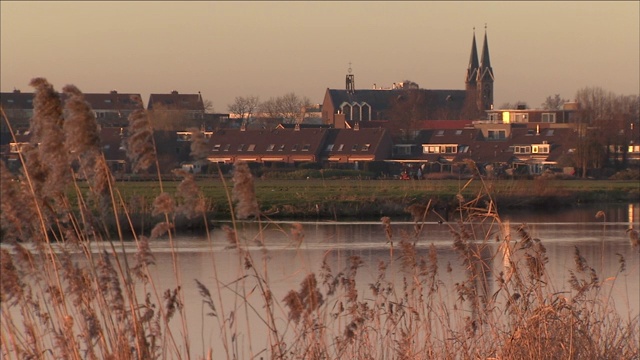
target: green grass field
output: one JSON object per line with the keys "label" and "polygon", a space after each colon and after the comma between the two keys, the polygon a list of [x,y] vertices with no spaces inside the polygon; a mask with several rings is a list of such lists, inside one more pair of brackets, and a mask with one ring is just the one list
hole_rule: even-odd
{"label": "green grass field", "polygon": [[[261,210],[267,214],[271,213],[291,217],[312,215],[324,217],[367,215],[374,216],[378,214],[399,215],[407,205],[418,203],[426,204],[430,199],[448,202],[454,200],[458,192],[466,198],[476,197],[483,183],[478,180],[361,180],[353,179],[325,180],[319,179],[297,180],[267,180],[255,179],[256,194]],[[531,207],[571,205],[579,203],[639,201],[640,197],[639,185],[636,181],[554,180],[493,180],[484,182],[500,206],[505,207]],[[224,182],[217,178],[205,179],[199,178],[197,182],[205,198],[208,211],[217,214],[216,217],[227,217],[229,213],[229,195],[233,185],[230,181]],[[138,204],[138,209],[148,209],[155,198],[160,192],[159,182],[117,182],[116,187],[128,204]],[[165,181],[162,185],[165,192],[175,194],[179,181]]]}

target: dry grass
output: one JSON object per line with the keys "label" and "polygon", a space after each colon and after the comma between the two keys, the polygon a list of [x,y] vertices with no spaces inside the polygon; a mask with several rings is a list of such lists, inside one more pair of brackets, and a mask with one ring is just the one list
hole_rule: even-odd
{"label": "dry grass", "polygon": [[[273,292],[268,269],[270,258],[263,231],[257,238],[245,239],[236,221],[224,229],[225,239],[214,239],[228,245],[223,251],[237,259],[236,279],[224,283],[211,251],[213,279],[195,279],[195,285],[183,282],[174,242],[177,216],[206,221],[203,195],[191,175],[183,173],[176,198],[161,189],[151,208],[158,221],[148,235],[136,232],[116,186],[110,175],[95,140],[95,119],[77,87],[65,86],[68,100],[61,105],[59,94],[43,79],[34,79],[36,98],[32,129],[37,136],[23,158],[23,172],[15,176],[0,163],[3,243],[12,245],[0,250],[2,325],[0,352],[3,359],[186,359],[215,358],[337,359],[638,359],[639,317],[621,318],[612,306],[610,289],[576,248],[568,288],[554,284],[545,267],[548,261],[543,241],[531,237],[526,226],[502,222],[489,186],[480,178],[460,186],[455,212],[458,222],[448,222],[459,265],[449,263],[443,269],[433,244],[425,256],[418,251],[415,244],[427,214],[436,213],[431,202],[406,209],[415,218],[415,233],[396,231],[390,217],[380,219],[390,249],[388,261],[380,261],[375,278],[364,292],[357,282],[363,259],[351,255],[340,269],[331,268],[329,260],[307,266],[299,286],[280,297]],[[190,344],[197,331],[186,322],[183,286],[194,285],[202,298],[203,316],[217,324],[222,348],[193,349]],[[252,176],[245,162],[234,165],[233,189],[227,189],[228,205],[239,219],[253,217],[261,224],[270,220],[259,211]],[[150,124],[144,111],[131,114],[128,149],[135,171],[144,171],[157,164]],[[152,279],[152,269],[157,265],[149,241],[168,236],[177,287],[163,288]],[[62,195],[58,183],[62,178],[72,180],[74,160],[93,191],[84,193],[77,184],[73,199]],[[289,235],[298,255],[306,234],[300,223],[280,231]],[[124,256],[124,229],[133,232],[137,251],[133,257]],[[107,218],[116,219],[117,234],[106,235],[99,225]],[[462,266],[466,276],[456,283],[447,282],[454,266]],[[474,182],[481,183],[475,196],[461,196]],[[257,347],[251,339],[252,335],[267,338],[267,346]],[[74,159],[47,150],[68,148]],[[201,157],[202,146],[193,143],[194,158]],[[620,255],[619,275],[625,273],[625,259]],[[232,294],[233,302],[223,301],[223,294]],[[212,245],[214,240],[207,230],[206,238]],[[246,349],[238,341],[247,337]],[[446,294],[453,290],[455,301]]]}

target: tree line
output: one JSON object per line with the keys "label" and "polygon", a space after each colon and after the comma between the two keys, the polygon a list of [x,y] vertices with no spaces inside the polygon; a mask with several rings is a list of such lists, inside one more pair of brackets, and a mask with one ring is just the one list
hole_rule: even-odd
{"label": "tree line", "polygon": [[232,104],[228,104],[228,110],[230,114],[234,114],[246,124],[250,123],[259,118],[264,118],[281,120],[285,123],[298,123],[302,122],[312,105],[310,100],[306,97],[298,97],[295,93],[291,92],[284,95],[276,97],[272,97],[265,101],[261,102],[258,96],[237,96]]}

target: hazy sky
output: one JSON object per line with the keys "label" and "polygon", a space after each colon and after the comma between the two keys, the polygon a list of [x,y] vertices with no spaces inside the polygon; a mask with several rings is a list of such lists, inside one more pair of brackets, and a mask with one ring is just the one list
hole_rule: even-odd
{"label": "hazy sky", "polygon": [[58,91],[66,84],[74,84],[86,93],[116,90],[123,93],[141,93],[146,105],[150,93],[167,93],[174,90],[184,93],[202,93],[203,98],[212,101],[216,111],[224,112],[236,96],[257,95],[263,100],[293,92],[316,103],[322,102],[326,88],[343,88],[350,61],[357,89],[410,80],[427,89],[463,89],[474,27],[480,51],[486,22],[491,59],[495,75],[495,105],[525,101],[531,107],[539,107],[548,95],[560,94],[563,98],[572,99],[578,89],[596,87],[622,95],[640,94],[640,1],[614,2],[571,1],[565,2],[462,2],[400,1],[388,2],[248,2],[180,1],[102,2],[96,1],[42,2],[2,0],[0,4],[1,21],[0,82],[2,91],[34,91],[28,84],[32,77],[46,77]]}

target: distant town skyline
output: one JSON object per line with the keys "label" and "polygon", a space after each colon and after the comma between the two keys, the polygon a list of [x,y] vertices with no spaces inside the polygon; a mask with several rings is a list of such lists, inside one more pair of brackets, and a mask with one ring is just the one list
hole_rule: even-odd
{"label": "distant town skyline", "polygon": [[640,95],[640,2],[593,2],[589,1],[541,2],[236,2],[229,1],[131,2],[31,2],[2,0],[0,4],[0,85],[2,93],[18,89],[26,93],[34,90],[27,85],[32,77],[46,77],[59,92],[65,84],[74,84],[85,93],[104,93],[112,91],[141,94],[146,107],[150,93],[201,93],[204,99],[212,102],[216,112],[226,112],[236,96],[257,96],[263,101],[291,92],[309,98],[312,103],[322,103],[326,88],[343,89],[349,66],[355,76],[355,88],[389,87],[395,82],[409,80],[426,89],[463,89],[474,31],[479,48],[486,30],[495,75],[494,104],[524,102],[536,109],[549,96],[557,94],[570,101],[581,88],[596,87],[621,95]]}

